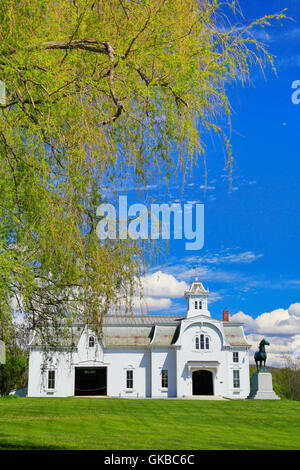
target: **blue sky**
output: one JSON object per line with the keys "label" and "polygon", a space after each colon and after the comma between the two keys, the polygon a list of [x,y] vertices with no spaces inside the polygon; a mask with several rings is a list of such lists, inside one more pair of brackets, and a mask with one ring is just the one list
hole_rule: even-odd
{"label": "blue sky", "polygon": [[[286,14],[295,20],[276,23],[266,29],[268,35],[261,35],[270,52],[275,56],[276,75],[268,68],[265,79],[257,69],[253,69],[252,83],[245,86],[237,85],[228,87],[228,93],[233,108],[231,143],[235,160],[231,193],[228,180],[224,176],[224,157],[222,149],[216,140],[207,147],[207,157],[208,178],[206,192],[204,188],[203,165],[196,168],[186,185],[182,197],[176,187],[171,188],[169,201],[194,202],[203,203],[205,208],[205,239],[203,248],[198,251],[185,251],[185,241],[171,241],[166,263],[160,266],[153,266],[145,283],[149,298],[148,308],[153,313],[185,313],[185,302],[180,293],[185,283],[190,284],[195,274],[194,265],[201,281],[212,293],[209,306],[212,316],[221,318],[223,307],[229,308],[232,319],[244,320],[247,333],[254,343],[263,335],[271,337],[273,344],[273,364],[279,363],[283,353],[300,352],[300,303],[299,247],[300,119],[300,106],[292,103],[292,82],[300,79],[300,0],[255,0],[251,1],[243,0],[240,4],[246,19],[253,19],[268,14],[275,13],[287,8]],[[155,288],[153,277],[158,270],[161,274],[159,283],[166,288]]]}

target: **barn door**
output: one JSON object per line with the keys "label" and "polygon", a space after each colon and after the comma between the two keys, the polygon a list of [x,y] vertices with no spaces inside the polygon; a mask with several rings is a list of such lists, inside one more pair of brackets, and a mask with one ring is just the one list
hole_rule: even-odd
{"label": "barn door", "polygon": [[106,367],[90,368],[86,368],[77,367],[75,370],[75,396],[86,396],[105,395],[107,394],[106,371]]}
{"label": "barn door", "polygon": [[213,395],[213,375],[211,371],[205,370],[198,370],[193,372],[192,376],[193,386],[193,395]]}

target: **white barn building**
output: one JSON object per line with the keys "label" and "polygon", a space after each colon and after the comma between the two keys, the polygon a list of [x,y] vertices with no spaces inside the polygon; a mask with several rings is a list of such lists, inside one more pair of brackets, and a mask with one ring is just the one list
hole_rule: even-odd
{"label": "white barn building", "polygon": [[29,345],[29,367],[28,396],[33,397],[49,396],[62,397],[77,395],[105,395],[115,397],[151,397],[155,398],[174,397],[189,397],[195,395],[213,395],[234,398],[246,398],[250,392],[249,365],[249,345],[245,338],[242,323],[230,322],[228,311],[224,310],[222,320],[212,318],[207,307],[208,290],[205,290],[201,282],[195,281],[185,295],[188,307],[186,316],[164,315],[130,316],[108,316],[104,319],[101,335],[97,336],[90,327],[79,325],[65,328],[65,334],[59,337],[59,344],[49,349],[45,356],[38,334],[34,334]]}

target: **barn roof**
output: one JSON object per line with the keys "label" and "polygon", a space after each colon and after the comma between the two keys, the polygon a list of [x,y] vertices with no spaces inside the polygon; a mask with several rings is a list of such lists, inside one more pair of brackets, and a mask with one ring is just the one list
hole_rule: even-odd
{"label": "barn roof", "polygon": [[[172,315],[115,316],[111,315],[103,319],[101,334],[100,335],[105,347],[138,346],[159,345],[163,346],[171,344],[181,317]],[[84,325],[78,324],[71,327],[46,328],[43,334],[36,332],[30,342],[29,346],[48,346],[54,348],[72,347],[76,348],[84,330]]]}
{"label": "barn roof", "polygon": [[[116,316],[110,315],[103,319],[102,329],[99,335],[104,343],[104,347],[131,347],[160,346],[165,347],[175,343],[178,337],[181,321],[186,317],[181,317],[174,315]],[[48,327],[42,332],[35,332],[29,344],[30,347],[46,346],[53,348],[76,348],[84,330],[85,326],[82,324],[78,324],[71,326]],[[232,346],[251,346],[247,343],[241,324],[236,324],[229,322],[222,322],[224,327],[224,332],[227,342]]]}
{"label": "barn roof", "polygon": [[151,325],[151,326],[159,324],[169,325],[170,324],[176,324],[182,319],[186,317],[175,315],[125,315],[121,316],[113,315],[106,315],[103,320],[103,325]]}
{"label": "barn roof", "polygon": [[49,326],[44,327],[42,331],[34,331],[31,339],[29,343],[29,347],[40,346],[45,346],[53,348],[77,347],[79,341],[84,330],[84,326],[71,326],[73,327],[66,326],[54,327],[49,325]]}
{"label": "barn roof", "polygon": [[243,328],[241,324],[234,325],[234,323],[224,322],[223,323],[225,336],[228,342],[231,346],[250,346],[250,345],[246,340],[245,336],[244,335]]}
{"label": "barn roof", "polygon": [[153,334],[153,327],[149,326],[122,326],[121,328],[117,326],[113,326],[103,327],[102,338],[105,347],[136,346],[134,347],[143,346],[147,346],[150,344],[151,338]]}
{"label": "barn roof", "polygon": [[170,326],[166,325],[158,325],[155,327],[155,331],[151,342],[151,345],[156,346],[167,346],[175,343],[176,339],[178,333],[179,325]]}

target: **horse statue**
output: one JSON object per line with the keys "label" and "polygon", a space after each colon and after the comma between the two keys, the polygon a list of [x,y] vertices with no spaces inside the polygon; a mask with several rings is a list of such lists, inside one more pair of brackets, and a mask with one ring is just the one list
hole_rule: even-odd
{"label": "horse statue", "polygon": [[263,362],[264,366],[265,369],[265,365],[267,356],[265,349],[265,345],[270,345],[270,344],[264,337],[261,342],[259,344],[259,351],[256,351],[254,357],[256,364],[257,372],[259,372],[258,365],[258,361],[260,364],[260,369],[262,368],[262,364]]}

